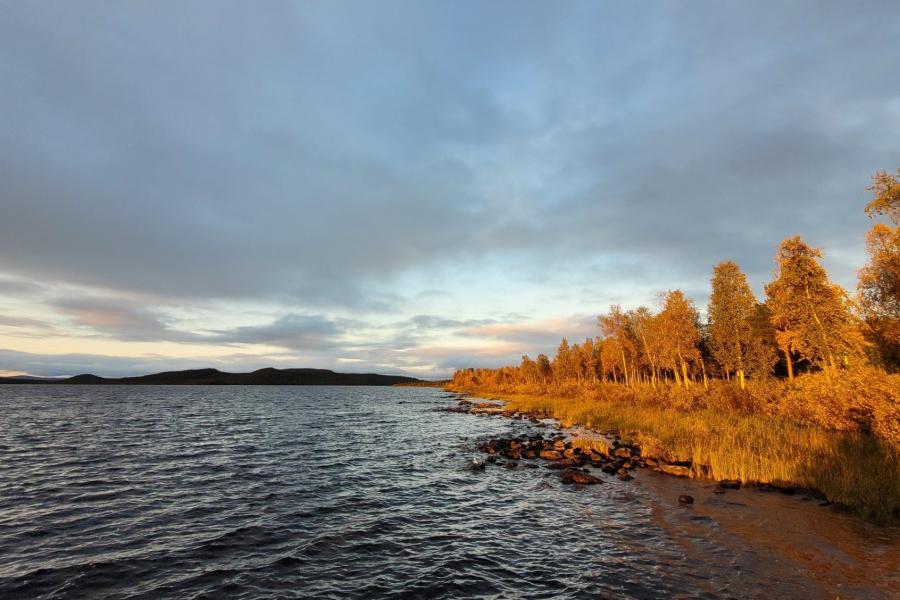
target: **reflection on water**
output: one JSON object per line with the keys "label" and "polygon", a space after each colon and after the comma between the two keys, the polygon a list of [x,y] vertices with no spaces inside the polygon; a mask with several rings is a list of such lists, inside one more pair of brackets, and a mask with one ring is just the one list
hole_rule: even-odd
{"label": "reflection on water", "polygon": [[[890,597],[899,586],[900,533],[871,526],[805,499],[746,489],[713,495],[711,485],[642,472],[631,483],[598,473],[607,482],[587,488],[563,486],[550,470],[490,468],[477,474],[466,469],[479,439],[527,432],[528,422],[434,411],[453,402],[438,390],[413,388],[191,387],[122,387],[0,386],[0,598],[316,597],[674,597]],[[678,506],[676,498],[686,492],[697,498],[690,507]]]}

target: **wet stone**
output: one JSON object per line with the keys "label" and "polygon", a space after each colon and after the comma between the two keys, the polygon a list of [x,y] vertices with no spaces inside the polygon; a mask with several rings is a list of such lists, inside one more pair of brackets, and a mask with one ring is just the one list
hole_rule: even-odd
{"label": "wet stone", "polygon": [[594,476],[579,470],[572,469],[568,469],[561,472],[560,477],[563,483],[582,485],[590,485],[602,483],[602,480]]}

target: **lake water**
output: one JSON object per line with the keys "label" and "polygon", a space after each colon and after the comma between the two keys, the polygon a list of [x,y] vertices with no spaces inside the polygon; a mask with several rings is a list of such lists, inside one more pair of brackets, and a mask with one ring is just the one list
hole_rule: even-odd
{"label": "lake water", "polygon": [[[603,474],[606,483],[589,487],[563,486],[551,470],[490,467],[480,474],[468,471],[478,440],[533,431],[529,422],[436,411],[456,403],[442,391],[428,388],[33,386],[0,386],[0,598],[313,598],[578,597],[648,598],[895,597],[900,587],[900,534],[820,506],[815,500],[745,489],[714,495],[710,483],[685,481],[640,470],[630,483]],[[686,492],[697,498],[692,506],[678,506],[677,497]]]}

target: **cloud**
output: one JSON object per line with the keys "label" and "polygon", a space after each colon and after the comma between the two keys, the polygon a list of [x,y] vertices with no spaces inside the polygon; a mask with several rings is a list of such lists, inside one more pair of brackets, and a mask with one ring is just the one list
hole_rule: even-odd
{"label": "cloud", "polygon": [[586,326],[547,322],[545,331],[509,323],[514,312],[535,321],[605,309],[607,302],[652,304],[653,289],[688,288],[702,305],[713,263],[733,258],[746,270],[758,292],[771,273],[775,246],[797,232],[826,251],[826,263],[837,281],[852,288],[863,254],[865,187],[872,172],[899,165],[900,86],[890,48],[900,47],[900,11],[889,1],[849,5],[803,2],[774,6],[722,4],[637,6],[579,2],[554,5],[413,2],[298,4],[116,4],[87,1],[72,5],[14,4],[0,15],[0,211],[0,300],[30,299],[67,318],[71,332],[131,341],[278,347],[328,361],[337,356],[379,363],[376,353],[417,369],[435,360],[420,353],[453,336],[482,336],[531,351],[566,333],[579,340]]}
{"label": "cloud", "polygon": [[359,326],[359,322],[346,319],[334,320],[321,315],[312,315],[290,314],[278,318],[268,324],[249,326],[242,326],[229,330],[217,331],[209,340],[223,343],[262,344],[297,350],[329,351],[339,349],[344,345],[343,336],[353,328]]}
{"label": "cloud", "polygon": [[52,301],[47,304],[68,318],[72,325],[113,338],[134,341],[167,341],[198,342],[203,340],[202,336],[174,328],[165,322],[165,318],[144,307],[132,305],[121,299],[86,297],[72,297]]}
{"label": "cloud", "polygon": [[490,339],[513,344],[522,349],[521,354],[527,352],[546,352],[558,345],[562,337],[567,337],[571,343],[579,343],[585,339],[595,337],[599,332],[595,315],[589,316],[584,315],[563,319],[554,319],[508,323],[501,323],[469,327],[464,331],[464,335],[478,339]]}

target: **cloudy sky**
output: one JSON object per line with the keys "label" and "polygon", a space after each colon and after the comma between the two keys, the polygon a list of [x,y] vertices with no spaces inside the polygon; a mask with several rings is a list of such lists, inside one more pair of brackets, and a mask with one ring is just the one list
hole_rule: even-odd
{"label": "cloudy sky", "polygon": [[297,365],[442,377],[459,366],[504,364],[554,347],[562,334],[578,340],[596,333],[594,318],[611,304],[652,304],[657,290],[682,288],[704,307],[712,264],[733,258],[747,271],[758,294],[771,275],[776,244],[797,233],[824,250],[833,279],[852,289],[863,255],[865,187],[872,172],[900,167],[900,3],[887,2],[318,2],[0,1],[0,372],[121,375],[202,366],[236,370]]}

